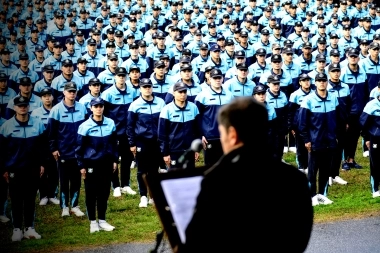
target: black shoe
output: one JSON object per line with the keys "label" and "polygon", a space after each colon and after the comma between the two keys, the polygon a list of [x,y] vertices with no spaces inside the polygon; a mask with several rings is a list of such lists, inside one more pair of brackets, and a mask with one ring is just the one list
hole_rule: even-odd
{"label": "black shoe", "polygon": [[354,161],[352,163],[348,163],[348,164],[350,167],[351,168],[358,169],[362,169],[362,166],[358,164]]}
{"label": "black shoe", "polygon": [[342,165],[342,170],[347,171],[351,169],[351,168],[348,162],[344,162]]}

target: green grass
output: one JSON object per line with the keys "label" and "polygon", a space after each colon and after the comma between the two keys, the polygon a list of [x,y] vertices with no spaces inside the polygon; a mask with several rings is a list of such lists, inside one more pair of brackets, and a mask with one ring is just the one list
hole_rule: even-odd
{"label": "green grass", "polygon": [[[10,222],[6,224],[0,223],[0,252],[49,252],[66,251],[122,243],[141,242],[151,242],[155,240],[156,232],[161,230],[161,225],[153,205],[145,209],[138,208],[139,196],[124,195],[120,198],[114,198],[111,192],[107,213],[107,221],[117,228],[112,232],[89,233],[89,222],[85,216],[81,218],[73,216],[62,219],[60,207],[50,204],[42,207],[36,204],[36,216],[35,223],[36,231],[42,235],[42,240],[24,240],[20,243],[11,243],[10,239],[12,231],[12,226]],[[380,198],[373,199],[370,191],[369,174],[369,158],[362,158],[361,144],[358,147],[356,160],[359,164],[364,165],[364,169],[341,172],[341,177],[350,183],[344,186],[334,184],[329,190],[329,198],[335,202],[331,205],[315,207],[315,223],[362,218],[380,214]],[[284,159],[295,166],[295,153],[286,153]],[[136,169],[132,169],[132,189],[137,190]],[[85,211],[83,183],[80,201],[81,210]],[[286,189],[282,189],[282,194],[286,194]],[[8,205],[8,217],[10,217],[10,209]]]}

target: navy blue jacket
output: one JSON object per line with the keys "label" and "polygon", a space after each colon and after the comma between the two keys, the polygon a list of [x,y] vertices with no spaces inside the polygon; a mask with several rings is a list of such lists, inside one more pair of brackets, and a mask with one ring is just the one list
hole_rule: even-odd
{"label": "navy blue jacket", "polygon": [[186,102],[185,108],[179,108],[174,102],[174,101],[164,106],[160,114],[158,132],[158,138],[160,145],[161,153],[165,156],[169,155],[172,152],[182,152],[191,147],[192,140],[200,138],[199,129],[199,112],[197,106],[191,102]]}
{"label": "navy blue jacket", "polygon": [[134,100],[137,96],[136,91],[130,84],[126,84],[126,89],[123,91],[117,88],[115,84],[106,90],[101,94],[101,98],[102,98],[106,101],[104,115],[114,120],[116,126],[117,136],[125,136],[127,129],[127,120],[128,110],[130,105]]}
{"label": "navy blue jacket", "polygon": [[50,151],[53,152],[58,150],[60,154],[60,159],[64,160],[67,159],[75,159],[75,149],[77,136],[77,132],[79,125],[83,123],[87,116],[87,111],[84,105],[76,101],[73,107],[68,107],[64,104],[63,100],[60,102],[51,109],[47,126],[47,131],[48,139],[50,147]]}
{"label": "navy blue jacket", "polygon": [[219,109],[222,105],[227,104],[234,99],[234,95],[226,89],[222,89],[221,93],[217,93],[209,86],[200,92],[195,99],[195,103],[197,106],[200,114],[201,120],[201,127],[200,127],[202,135],[208,140],[215,140],[220,138],[219,129],[218,131],[217,114]]}
{"label": "navy blue jacket", "polygon": [[35,169],[39,171],[40,167],[44,165],[48,156],[47,146],[44,123],[36,117],[29,117],[28,121],[24,123],[17,121],[15,117],[13,117],[6,121],[0,128],[0,151],[2,155],[0,157],[0,169],[1,175],[6,172],[15,173],[20,172],[24,172],[28,173],[33,171],[27,171],[24,169]]}
{"label": "navy blue jacket", "polygon": [[362,135],[365,140],[370,140],[370,137],[374,137],[379,138],[380,136],[380,102],[378,98],[375,98],[367,103],[360,117],[360,123],[362,127]]}
{"label": "navy blue jacket", "polygon": [[141,96],[132,102],[128,110],[127,127],[127,134],[129,143],[131,147],[136,146],[136,140],[147,140],[145,139],[153,140],[157,140],[159,115],[166,103],[160,98],[156,97],[151,101],[144,100]]}
{"label": "navy blue jacket", "polygon": [[305,143],[311,142],[313,150],[317,150],[329,148],[337,148],[337,124],[339,116],[339,103],[337,97],[328,92],[326,98],[322,98],[315,92],[311,92],[303,101],[300,108],[298,122],[298,126],[301,137]]}
{"label": "navy blue jacket", "polygon": [[103,117],[103,121],[99,122],[94,121],[92,116],[85,121],[79,126],[76,141],[75,155],[77,159],[78,165],[81,168],[86,168],[91,167],[102,162],[107,161],[117,163],[118,161],[117,141],[116,134],[116,128],[113,120],[107,117]]}

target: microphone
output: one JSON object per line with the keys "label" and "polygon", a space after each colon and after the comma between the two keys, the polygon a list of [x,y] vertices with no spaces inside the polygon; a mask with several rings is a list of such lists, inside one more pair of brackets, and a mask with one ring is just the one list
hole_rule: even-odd
{"label": "microphone", "polygon": [[194,154],[195,152],[199,152],[202,150],[203,146],[201,139],[196,139],[192,141],[191,146],[191,147],[187,150],[178,158],[177,163],[178,161],[177,166],[180,168],[186,169],[187,167],[187,163],[188,163],[190,159],[196,159],[194,158]]}

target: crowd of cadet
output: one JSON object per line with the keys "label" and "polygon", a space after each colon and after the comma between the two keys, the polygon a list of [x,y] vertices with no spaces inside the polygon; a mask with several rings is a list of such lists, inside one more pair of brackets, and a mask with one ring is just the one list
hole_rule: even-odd
{"label": "crowd of cadet", "polygon": [[[266,106],[270,123],[268,134],[273,159],[282,160],[283,154],[290,151],[296,153],[298,169],[307,174],[312,192],[312,206],[333,203],[328,197],[329,185],[348,183],[340,175],[340,168],[345,171],[363,168],[354,160],[359,138],[363,138],[363,156],[369,156],[371,195],[379,198],[380,163],[377,146],[380,139],[379,64],[380,34],[380,9],[370,0],[327,0],[272,1],[260,0],[234,1],[208,0],[186,1],[132,0],[22,1],[7,0],[0,3],[0,153],[0,173],[0,221],[7,222],[6,210],[9,192],[14,230],[11,241],[42,237],[34,229],[35,199],[38,191],[40,205],[54,204],[60,206],[62,216],[85,216],[78,204],[82,179],[85,185],[86,213],[90,221],[90,233],[116,229],[106,221],[107,202],[112,188],[114,197],[137,194],[130,186],[131,169],[137,165],[137,179],[140,198],[139,207],[143,208],[154,203],[141,176],[145,173],[162,173],[178,166],[178,159],[196,138],[202,140],[205,166],[212,166],[223,154],[216,117],[219,107],[241,96],[252,96]],[[200,154],[196,151],[187,168],[194,168]]]}

